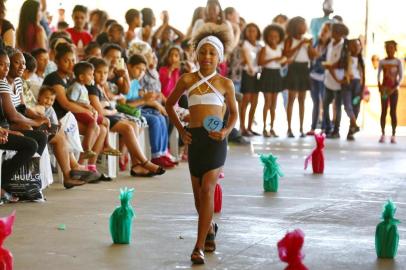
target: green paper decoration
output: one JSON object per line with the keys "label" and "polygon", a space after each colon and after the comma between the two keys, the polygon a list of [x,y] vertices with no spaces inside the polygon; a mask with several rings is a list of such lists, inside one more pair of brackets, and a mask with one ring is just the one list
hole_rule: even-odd
{"label": "green paper decoration", "polygon": [[393,217],[396,211],[396,207],[392,201],[388,199],[388,201],[384,207],[384,212],[383,210],[382,217],[383,221],[378,224],[376,228],[375,241],[375,245],[376,253],[379,258],[394,258],[397,252],[399,241],[399,234],[397,228],[397,224],[401,222]]}
{"label": "green paper decoration", "polygon": [[120,196],[121,206],[117,207],[112,214],[110,218],[110,231],[112,239],[115,244],[129,244],[131,239],[132,223],[133,217],[135,216],[134,211],[130,203],[133,196],[134,189],[128,189],[126,186],[124,189],[120,189]]}
{"label": "green paper decoration", "polygon": [[284,176],[283,172],[282,172],[278,163],[277,162],[277,157],[276,157],[271,154],[267,155],[262,155],[261,154],[260,159],[264,166],[263,175],[263,187],[266,193],[267,192],[277,192],[278,188],[279,177],[280,177]]}

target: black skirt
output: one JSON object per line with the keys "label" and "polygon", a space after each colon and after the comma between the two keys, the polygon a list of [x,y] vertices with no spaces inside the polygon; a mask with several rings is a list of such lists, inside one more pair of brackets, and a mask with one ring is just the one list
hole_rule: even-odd
{"label": "black skirt", "polygon": [[201,181],[204,174],[214,169],[221,168],[224,164],[226,159],[227,149],[227,138],[222,141],[217,141],[209,138],[208,133],[202,126],[198,128],[186,128],[191,133],[192,137],[192,143],[188,147],[188,155],[189,171],[192,176],[198,177]]}
{"label": "black skirt", "polygon": [[260,91],[266,93],[276,93],[281,91],[284,90],[283,85],[283,80],[280,74],[280,69],[273,69],[264,68],[262,71],[260,81]]}
{"label": "black skirt", "polygon": [[288,70],[287,76],[285,77],[284,82],[285,89],[296,91],[305,91],[310,89],[310,78],[309,73],[310,75],[308,64],[307,62],[305,63],[294,62],[289,65]]}
{"label": "black skirt", "polygon": [[247,72],[248,71],[243,70],[242,72],[241,87],[240,92],[244,94],[245,93],[258,93],[259,91],[259,83],[256,73],[254,76],[250,76]]}

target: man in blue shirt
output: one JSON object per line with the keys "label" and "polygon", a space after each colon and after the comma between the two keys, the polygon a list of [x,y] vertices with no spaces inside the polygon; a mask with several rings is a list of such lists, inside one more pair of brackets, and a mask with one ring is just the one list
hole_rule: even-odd
{"label": "man in blue shirt", "polygon": [[313,39],[313,45],[315,45],[316,44],[318,40],[318,36],[321,28],[324,23],[330,20],[329,15],[334,12],[333,11],[332,4],[332,0],[324,0],[323,5],[323,9],[324,15],[323,17],[315,18],[312,19],[310,25],[310,29]]}

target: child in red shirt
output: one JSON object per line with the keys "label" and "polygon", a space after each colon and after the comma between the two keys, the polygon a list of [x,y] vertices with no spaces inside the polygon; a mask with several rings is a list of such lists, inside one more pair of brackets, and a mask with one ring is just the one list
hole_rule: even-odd
{"label": "child in red shirt", "polygon": [[86,24],[88,20],[88,11],[87,7],[80,5],[76,5],[73,10],[72,14],[72,18],[74,22],[74,28],[67,28],[66,30],[71,36],[72,41],[76,45],[77,49],[77,54],[80,60],[84,55],[84,50],[85,46],[92,41],[92,35],[87,31],[85,29]]}

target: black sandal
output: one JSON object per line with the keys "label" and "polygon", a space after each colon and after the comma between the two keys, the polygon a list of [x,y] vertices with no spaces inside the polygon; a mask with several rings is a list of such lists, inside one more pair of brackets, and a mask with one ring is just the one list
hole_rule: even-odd
{"label": "black sandal", "polygon": [[191,260],[193,263],[194,264],[203,264],[205,263],[204,259],[204,255],[203,250],[196,247],[195,247],[191,255]]}
{"label": "black sandal", "polygon": [[214,252],[216,249],[216,245],[215,240],[217,233],[218,229],[218,225],[217,224],[213,222],[212,225],[213,228],[214,226],[214,233],[208,233],[206,237],[205,244],[205,252]]}
{"label": "black sandal", "polygon": [[160,165],[158,168],[155,172],[151,172],[151,171],[145,174],[136,173],[133,169],[138,166],[140,166],[144,168],[145,170],[144,166],[149,162],[151,161],[147,160],[145,162],[136,164],[131,167],[131,171],[130,172],[131,176],[138,177],[151,177],[157,175],[161,175],[165,173],[165,169],[163,169]]}

